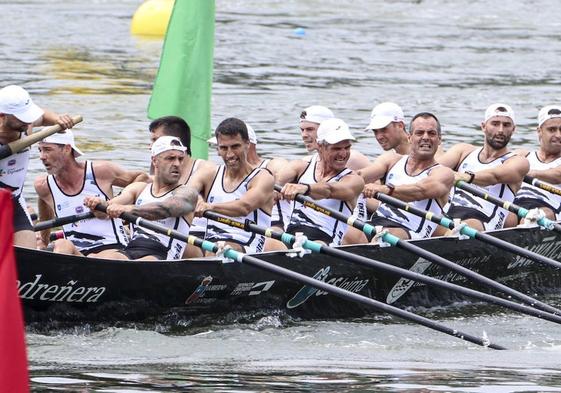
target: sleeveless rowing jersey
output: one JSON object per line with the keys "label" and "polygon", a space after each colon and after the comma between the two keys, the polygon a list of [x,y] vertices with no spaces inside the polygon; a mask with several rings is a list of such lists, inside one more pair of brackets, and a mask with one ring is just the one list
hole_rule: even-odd
{"label": "sleeveless rowing jersey", "polygon": [[[206,239],[213,242],[220,241],[227,241],[236,243],[244,246],[246,252],[262,252],[265,240],[264,236],[232,227],[209,219],[207,226],[207,234]],[[207,197],[207,202],[212,204],[228,202],[239,199],[248,191],[249,183],[262,169],[258,167],[248,174],[233,191],[229,192],[225,191],[224,185],[225,165],[221,165],[218,169]],[[248,220],[253,222],[257,225],[262,226],[269,227],[272,219],[268,213],[259,208],[245,216],[239,217],[233,217],[234,220],[244,222]]]}
{"label": "sleeveless rowing jersey", "polygon": [[[146,228],[144,228],[131,224],[132,232],[132,237],[131,241],[140,238],[146,238],[161,243],[167,250],[167,260],[181,259],[186,247],[186,242],[158,233]],[[164,195],[157,197],[152,194],[152,184],[148,184],[136,199],[135,206],[141,206],[150,203],[161,202],[172,196],[175,189],[169,191]],[[186,221],[184,217],[169,217],[164,219],[154,220],[154,222],[177,231],[187,236],[190,231],[190,224]]]}
{"label": "sleeveless rowing jersey", "polygon": [[[484,226],[485,230],[493,230],[502,228],[505,220],[508,214],[508,211],[496,205],[459,188],[456,188],[451,201],[450,208],[461,207],[476,210],[485,217]],[[463,172],[470,171],[475,172],[496,167],[502,164],[515,154],[510,152],[488,163],[482,163],[479,158],[481,152],[483,148],[481,147],[471,152],[459,165],[458,172]],[[485,187],[479,187],[495,197],[511,202],[514,200],[514,193],[508,184],[496,184]]]}
{"label": "sleeveless rowing jersey", "polygon": [[[430,237],[438,225],[426,219],[381,202],[376,212],[377,216],[386,218],[402,225],[410,230],[411,239],[427,238]],[[441,165],[435,164],[427,168],[415,175],[408,175],[406,167],[409,156],[405,155],[389,170],[386,176],[386,184],[391,184],[396,186],[401,185],[414,184],[428,177],[432,169]],[[424,199],[422,200],[408,202],[411,206],[440,215],[444,210],[437,199]]]}
{"label": "sleeveless rowing jersey", "polygon": [[[92,218],[64,225],[63,230],[65,238],[71,241],[80,252],[88,251],[101,246],[117,245],[120,244],[124,246],[127,244],[127,237],[121,219],[104,219]],[[48,186],[53,199],[54,210],[57,217],[62,217],[82,213],[88,210],[83,204],[84,198],[87,196],[99,197],[106,201],[109,199],[97,184],[91,161],[86,161],[84,171],[84,179],[81,190],[76,194],[70,195],[61,190],[56,180],[53,175],[48,175],[47,180]]]}
{"label": "sleeveless rowing jersey", "polygon": [[[14,200],[18,199],[22,194],[28,167],[30,154],[30,148],[23,149],[24,150],[0,160],[0,188],[8,189],[12,194]],[[23,133],[20,139],[25,137],[25,133]]]}
{"label": "sleeveless rowing jersey", "polygon": [[[347,224],[341,221],[305,206],[298,202],[295,202],[290,222],[290,226],[306,226],[320,230],[328,235],[332,242],[328,245],[333,246],[340,245],[343,237],[347,229]],[[329,209],[336,210],[347,216],[351,215],[354,207],[347,204],[347,202],[336,199],[321,199],[320,205]],[[297,182],[300,184],[316,184],[318,183],[315,177],[316,168],[319,156],[315,154]],[[331,183],[337,182],[352,172],[352,170],[345,168],[326,182]]]}
{"label": "sleeveless rowing jersey", "polygon": [[[190,234],[194,236],[198,237],[202,239],[205,235],[207,224],[207,219],[202,217],[194,217],[190,229]],[[191,177],[197,170],[200,166],[201,160],[196,159],[194,162],[189,175],[183,184],[187,184]]]}
{"label": "sleeveless rowing jersey", "polygon": [[[555,212],[557,219],[561,219],[561,196],[546,191],[527,183],[523,182],[520,189],[518,191],[514,202],[517,203],[523,200],[537,200],[542,204],[550,208]],[[530,170],[545,170],[557,167],[561,165],[561,157],[558,158],[548,163],[542,162],[538,156],[537,151],[534,151],[529,153],[526,157],[528,159],[530,166]],[[554,185],[559,188],[561,184]]]}

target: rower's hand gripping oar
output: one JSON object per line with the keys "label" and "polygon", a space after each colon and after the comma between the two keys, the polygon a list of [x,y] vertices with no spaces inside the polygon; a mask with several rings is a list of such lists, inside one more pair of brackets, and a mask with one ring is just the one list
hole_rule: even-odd
{"label": "rower's hand gripping oar", "polygon": [[[515,204],[493,196],[479,188],[460,180],[456,184],[455,186],[469,192],[474,195],[516,214],[521,218],[523,218],[527,216],[529,212],[528,210]],[[561,267],[561,263],[539,254],[528,251],[529,255],[523,255],[527,258],[539,263],[545,264],[560,269]],[[556,223],[544,217],[537,220],[538,225],[550,230],[556,230]]]}
{"label": "rower's hand gripping oar", "polygon": [[[431,329],[486,347],[499,350],[507,349],[499,345],[490,343],[486,340],[456,330],[429,319],[374,300],[307,276],[242,253],[229,248],[223,251],[226,257],[238,262],[243,263],[298,282],[332,294],[345,299],[361,303],[378,310],[422,325]],[[163,226],[130,213],[124,212],[119,217],[134,224],[183,241],[207,251],[216,253],[220,248],[214,243],[191,236],[184,235],[175,230]],[[106,213],[106,205],[98,204],[95,209]]]}
{"label": "rower's hand gripping oar", "polygon": [[[9,143],[4,145],[0,146],[0,159],[3,159],[16,153],[40,141],[53,134],[61,131],[62,129],[60,125],[53,125],[45,128],[26,137]],[[83,120],[82,116],[76,116],[71,118],[75,125]]]}
{"label": "rower's hand gripping oar", "polygon": [[92,218],[94,217],[94,213],[90,211],[86,212],[57,218],[43,221],[36,224],[33,228],[35,232],[44,230],[59,226],[65,225],[71,223]]}
{"label": "rower's hand gripping oar", "polygon": [[[540,301],[497,282],[440,256],[423,249],[418,246],[403,240],[385,231],[381,236],[383,241],[391,245],[404,249],[429,261],[452,270],[481,284],[499,291],[516,298],[531,306],[541,309],[550,313],[561,315],[561,311]],[[376,228],[369,224],[352,216],[347,216],[337,211],[318,205],[311,198],[301,195],[297,195],[295,199],[305,206],[332,217],[358,229],[371,236],[376,235]],[[278,192],[282,187],[275,185],[275,188]]]}
{"label": "rower's hand gripping oar", "polygon": [[[364,257],[364,256],[353,254],[340,249],[329,247],[321,243],[307,240],[301,243],[301,247],[316,253],[320,253],[332,256],[338,259],[385,271],[391,274],[405,277],[411,280],[455,292],[483,301],[510,309],[518,312],[561,324],[561,316],[555,315],[545,311],[523,305],[488,294],[460,286],[456,284],[448,282],[424,275],[386,263]],[[237,221],[210,211],[206,211],[203,216],[214,221],[250,232],[257,233],[281,241],[290,247],[296,243],[297,237],[291,234],[271,228],[265,228],[257,225],[247,220],[244,222]]]}

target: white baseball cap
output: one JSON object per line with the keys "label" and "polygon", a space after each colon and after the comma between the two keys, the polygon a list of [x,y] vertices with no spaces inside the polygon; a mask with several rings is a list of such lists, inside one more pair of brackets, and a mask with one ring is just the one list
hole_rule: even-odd
{"label": "white baseball cap", "polygon": [[167,151],[174,150],[180,151],[186,153],[184,152],[188,149],[184,146],[183,146],[179,138],[171,136],[161,136],[153,143],[151,148],[151,152],[152,158],[162,153]]}
{"label": "white baseball cap", "polygon": [[0,89],[0,113],[9,114],[14,116],[24,123],[32,123],[42,116],[44,112],[41,108],[34,104],[28,92],[19,86],[14,85],[10,85]]}
{"label": "white baseball cap", "polygon": [[70,145],[74,152],[74,156],[77,157],[83,155],[83,152],[76,147],[75,141],[73,132],[68,129],[63,133],[57,133],[53,134],[42,140],[43,143],[49,143],[63,145]]}
{"label": "white baseball cap", "polygon": [[505,116],[511,118],[514,124],[515,122],[514,112],[509,105],[500,103],[496,103],[491,105],[486,109],[485,114],[484,122],[487,122],[491,118],[495,116]]}
{"label": "white baseball cap", "polygon": [[403,112],[400,106],[394,103],[390,102],[384,102],[374,107],[371,113],[370,123],[366,128],[366,130],[373,130],[382,129],[389,125],[392,122],[404,122],[405,120]]}
{"label": "white baseball cap", "polygon": [[329,144],[335,144],[342,141],[347,140],[356,140],[351,133],[348,126],[343,120],[335,118],[331,118],[333,119],[328,119],[320,123],[317,132],[317,143],[325,142]]}
{"label": "white baseball cap", "polygon": [[[257,139],[255,131],[252,126],[251,126],[246,122],[245,122],[248,133],[249,142],[255,145],[257,145]],[[215,135],[207,140],[207,142],[216,145],[217,143],[217,139]]]}
{"label": "white baseball cap", "polygon": [[546,121],[553,118],[561,118],[561,105],[549,105],[544,107],[539,111],[538,118],[538,126],[541,126]]}
{"label": "white baseball cap", "polygon": [[301,114],[300,117],[300,122],[306,121],[319,124],[323,122],[324,120],[331,119],[335,117],[331,110],[324,106],[316,105],[307,107]]}

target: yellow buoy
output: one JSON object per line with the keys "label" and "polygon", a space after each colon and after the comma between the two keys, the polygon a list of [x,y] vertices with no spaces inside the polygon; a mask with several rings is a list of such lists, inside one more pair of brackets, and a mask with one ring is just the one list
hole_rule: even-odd
{"label": "yellow buoy", "polygon": [[174,3],[174,0],[148,0],[139,6],[134,15],[131,24],[131,33],[135,35],[165,36],[168,23],[170,18]]}

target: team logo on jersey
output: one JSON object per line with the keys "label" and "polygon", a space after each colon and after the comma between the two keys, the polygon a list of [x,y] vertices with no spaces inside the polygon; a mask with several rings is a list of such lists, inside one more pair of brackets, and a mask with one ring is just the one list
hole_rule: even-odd
{"label": "team logo on jersey", "polygon": [[84,212],[84,208],[83,206],[79,206],[75,208],[76,213],[82,213]]}
{"label": "team logo on jersey", "polygon": [[7,164],[8,166],[12,166],[16,164],[16,159],[12,159],[10,160],[9,160]]}
{"label": "team logo on jersey", "polygon": [[58,211],[62,210],[62,208],[60,204],[57,204],[57,210],[60,210]]}

